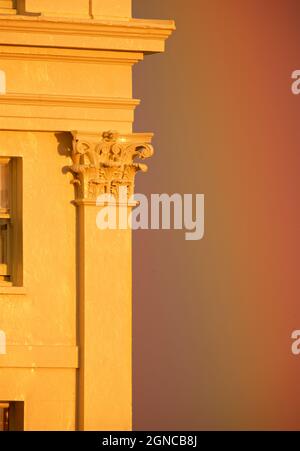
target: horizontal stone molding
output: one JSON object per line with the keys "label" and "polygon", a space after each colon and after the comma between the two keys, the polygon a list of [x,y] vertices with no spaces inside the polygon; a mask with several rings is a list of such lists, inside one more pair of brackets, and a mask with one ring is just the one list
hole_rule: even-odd
{"label": "horizontal stone molding", "polygon": [[6,45],[41,46],[51,47],[120,50],[148,52],[159,52],[164,51],[165,42],[175,28],[174,22],[165,20],[148,20],[140,19],[118,20],[88,20],[53,18],[38,16],[0,16],[0,36],[1,44]]}
{"label": "horizontal stone molding", "polygon": [[86,130],[106,129],[111,127],[127,131],[131,130],[132,125],[134,118],[134,111],[136,107],[140,103],[139,100],[115,98],[104,98],[77,96],[68,96],[42,95],[13,93],[9,93],[0,97],[0,115],[1,129],[53,131],[70,131],[82,127]]}
{"label": "horizontal stone molding", "polygon": [[133,110],[140,104],[140,100],[134,99],[110,98],[103,98],[84,96],[70,96],[58,95],[36,94],[8,93],[0,97],[0,104],[22,105],[43,106],[54,106],[73,107],[96,108],[105,108],[120,109]]}
{"label": "horizontal stone molding", "polygon": [[74,369],[78,368],[78,348],[75,346],[65,346],[59,345],[51,346],[41,345],[37,346],[23,345],[7,345],[5,355],[0,355],[0,368],[74,368]]}
{"label": "horizontal stone molding", "polygon": [[23,46],[21,47],[0,45],[0,60],[43,61],[69,63],[105,64],[126,65],[133,65],[144,59],[143,58],[143,53],[135,52],[102,51],[101,50],[69,49],[57,48],[29,47]]}

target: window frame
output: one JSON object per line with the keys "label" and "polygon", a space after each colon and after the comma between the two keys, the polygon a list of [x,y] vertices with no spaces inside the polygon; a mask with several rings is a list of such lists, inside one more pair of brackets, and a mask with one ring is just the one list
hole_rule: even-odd
{"label": "window frame", "polygon": [[0,401],[0,407],[2,415],[0,427],[0,432],[11,431],[24,431],[24,401]]}
{"label": "window frame", "polygon": [[[12,192],[12,182],[11,177],[12,161],[10,157],[0,157],[0,166],[7,166],[8,170],[8,178],[7,183],[8,197],[7,201],[8,205],[7,208],[0,207],[0,234],[3,235],[3,240],[0,236],[1,242],[1,246],[3,243],[3,250],[1,247],[1,251],[6,255],[3,261],[0,262],[0,286],[12,286],[11,275],[11,234],[11,214]],[[4,231],[6,227],[6,233]],[[6,236],[4,239],[4,234]]]}
{"label": "window frame", "polygon": [[8,157],[0,156],[0,165],[8,165],[8,176],[7,187],[8,191],[7,204],[7,208],[0,208],[0,224],[6,227],[7,233],[5,246],[6,258],[4,262],[0,263],[0,287],[23,287],[23,267],[22,263],[23,245],[22,222],[22,158],[12,156]]}

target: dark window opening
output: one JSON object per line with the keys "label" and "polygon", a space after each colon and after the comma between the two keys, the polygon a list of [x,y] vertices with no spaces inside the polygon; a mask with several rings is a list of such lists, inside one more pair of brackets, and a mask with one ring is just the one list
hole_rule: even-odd
{"label": "dark window opening", "polygon": [[24,431],[24,402],[8,402],[0,402],[0,432],[9,431]]}
{"label": "dark window opening", "polygon": [[23,272],[22,267],[22,162],[21,158],[17,157],[10,158],[0,157],[0,286],[7,285],[22,286],[23,281],[22,276]]}

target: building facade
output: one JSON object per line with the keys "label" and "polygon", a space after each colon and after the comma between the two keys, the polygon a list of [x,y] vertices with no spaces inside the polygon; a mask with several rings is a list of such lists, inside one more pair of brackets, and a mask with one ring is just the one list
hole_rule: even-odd
{"label": "building facade", "polygon": [[[96,205],[99,194],[117,194],[122,187],[133,193],[135,174],[147,170],[142,160],[152,156],[151,133],[133,134],[134,111],[139,101],[132,98],[132,67],[148,53],[164,51],[165,41],[175,28],[172,21],[132,19],[130,0],[29,0],[18,1],[0,0],[0,265],[0,430],[132,430],[132,419],[131,308],[131,230],[100,230],[96,225],[97,214],[106,204]],[[133,206],[125,204],[129,211]]]}

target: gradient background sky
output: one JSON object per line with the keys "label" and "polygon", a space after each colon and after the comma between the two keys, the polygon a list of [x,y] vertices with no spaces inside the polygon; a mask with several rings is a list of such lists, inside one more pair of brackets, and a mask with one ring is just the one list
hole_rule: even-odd
{"label": "gradient background sky", "polygon": [[137,191],[143,193],[204,193],[206,197],[206,236],[201,242],[186,242],[182,231],[139,231],[134,233],[134,428],[139,430],[300,429],[300,358],[291,354],[291,331],[300,328],[300,279],[299,274],[300,234],[300,98],[291,94],[291,73],[300,67],[300,0],[134,0],[134,17],[176,19],[177,31],[168,42],[166,54],[149,56],[135,69],[134,96],[143,100],[136,114],[135,131],[154,131],[156,154],[150,163],[150,172],[145,176],[138,176]]}

